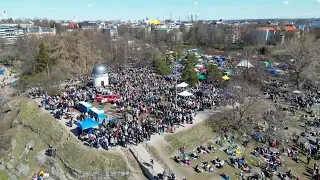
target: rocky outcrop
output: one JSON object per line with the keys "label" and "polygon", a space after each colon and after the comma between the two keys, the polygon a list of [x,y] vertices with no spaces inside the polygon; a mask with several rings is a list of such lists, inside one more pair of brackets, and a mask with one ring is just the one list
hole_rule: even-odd
{"label": "rocky outcrop", "polygon": [[96,173],[90,173],[81,171],[71,167],[68,163],[65,162],[62,158],[58,157],[61,161],[64,167],[60,167],[59,165],[54,158],[46,156],[45,154],[45,150],[44,150],[40,152],[39,152],[37,156],[35,157],[38,164],[42,166],[46,167],[48,172],[52,178],[62,180],[86,179],[111,179],[117,177],[128,177],[130,176],[130,172],[110,172],[100,173],[102,172]]}
{"label": "rocky outcrop", "polygon": [[57,163],[55,159],[51,157],[46,156],[45,153],[46,150],[42,150],[36,155],[35,159],[38,165],[42,166],[46,168],[46,172],[49,173],[50,177],[54,179],[61,180],[68,180],[69,178],[64,175],[64,171],[63,171],[62,167],[60,167],[59,163]]}
{"label": "rocky outcrop", "polygon": [[19,163],[16,168],[17,171],[19,175],[21,175],[27,177],[29,173],[30,169],[29,166],[21,163]]}

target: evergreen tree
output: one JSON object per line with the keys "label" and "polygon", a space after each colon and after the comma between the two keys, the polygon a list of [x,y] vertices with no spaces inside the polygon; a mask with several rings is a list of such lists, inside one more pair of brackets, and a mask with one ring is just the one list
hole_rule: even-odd
{"label": "evergreen tree", "polygon": [[208,80],[210,81],[217,80],[221,80],[222,76],[221,71],[219,70],[217,65],[211,65],[207,67],[206,70],[206,75]]}
{"label": "evergreen tree", "polygon": [[169,74],[171,69],[170,68],[167,64],[165,60],[159,58],[155,58],[153,61],[153,65],[155,70],[157,74],[163,75],[167,75]]}
{"label": "evergreen tree", "polygon": [[194,65],[187,63],[184,68],[182,72],[182,79],[191,86],[195,86],[196,85],[198,80],[197,77],[197,73],[194,68]]}
{"label": "evergreen tree", "polygon": [[36,73],[41,73],[48,67],[50,59],[45,45],[42,41],[39,46],[39,51],[36,57]]}
{"label": "evergreen tree", "polygon": [[194,64],[195,66],[198,61],[197,56],[196,58],[195,54],[189,54],[187,58],[187,61],[184,62],[185,65],[189,64],[194,66]]}

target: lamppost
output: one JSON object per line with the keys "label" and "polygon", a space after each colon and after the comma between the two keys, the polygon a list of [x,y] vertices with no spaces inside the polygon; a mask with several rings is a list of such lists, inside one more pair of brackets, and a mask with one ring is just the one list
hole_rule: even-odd
{"label": "lamppost", "polygon": [[176,72],[175,77],[175,106],[177,109],[177,90],[178,76],[177,69],[178,59],[177,61],[178,57],[177,59],[177,54],[175,51],[175,74]]}

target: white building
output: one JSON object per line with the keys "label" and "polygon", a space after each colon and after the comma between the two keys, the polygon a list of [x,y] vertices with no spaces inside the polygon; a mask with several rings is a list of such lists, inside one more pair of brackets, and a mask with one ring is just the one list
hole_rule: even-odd
{"label": "white building", "polygon": [[24,37],[24,30],[22,28],[14,27],[0,26],[0,39],[6,44],[13,44],[20,38]]}
{"label": "white building", "polygon": [[108,86],[109,84],[109,71],[107,67],[104,65],[99,63],[95,65],[92,72],[93,82],[93,86],[97,87]]}

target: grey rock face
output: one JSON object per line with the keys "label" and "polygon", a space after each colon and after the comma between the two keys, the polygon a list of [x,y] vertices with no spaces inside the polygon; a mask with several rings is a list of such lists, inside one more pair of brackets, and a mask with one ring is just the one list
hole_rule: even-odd
{"label": "grey rock face", "polygon": [[29,166],[21,163],[19,163],[17,167],[16,168],[16,169],[19,174],[20,176],[20,174],[24,176],[27,176],[30,170]]}

